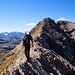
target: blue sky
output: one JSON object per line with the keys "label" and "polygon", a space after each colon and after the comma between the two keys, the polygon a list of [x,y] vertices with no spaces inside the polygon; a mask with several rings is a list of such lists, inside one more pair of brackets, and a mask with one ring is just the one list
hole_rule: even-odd
{"label": "blue sky", "polygon": [[0,0],[0,32],[7,32],[16,31],[20,31],[22,32],[31,30],[38,22],[45,18],[49,17],[53,19],[54,21],[58,21],[60,19],[64,19],[69,20],[73,22],[75,22],[75,7],[74,9],[75,5],[75,0]]}

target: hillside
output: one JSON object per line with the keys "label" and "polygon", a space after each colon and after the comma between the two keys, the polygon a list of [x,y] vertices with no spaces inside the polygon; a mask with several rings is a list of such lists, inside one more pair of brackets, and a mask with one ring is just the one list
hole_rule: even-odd
{"label": "hillside", "polygon": [[22,45],[22,40],[21,42],[16,48],[6,55],[4,57],[1,61],[0,64],[0,73],[4,73],[8,74],[9,73],[13,75],[75,75],[75,54],[74,47],[75,49],[74,43],[75,45],[74,30],[75,24],[72,22],[66,21],[68,22],[64,21],[59,21],[55,23],[55,21],[50,18],[46,18],[42,20],[31,30],[32,35],[34,39],[34,48],[31,48],[30,56],[31,54],[31,56],[29,61],[27,63],[26,60],[27,60],[24,54],[24,47]]}

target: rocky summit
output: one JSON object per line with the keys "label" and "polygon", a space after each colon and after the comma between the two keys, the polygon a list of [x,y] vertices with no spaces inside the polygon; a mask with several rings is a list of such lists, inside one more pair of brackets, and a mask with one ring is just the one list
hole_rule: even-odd
{"label": "rocky summit", "polygon": [[25,61],[27,60],[24,53],[24,47],[22,45],[22,40],[21,43],[19,45],[10,52],[4,56],[0,62],[0,73],[3,75],[75,75],[75,36],[74,38],[75,34],[75,24],[74,22],[66,21],[60,21],[56,22],[50,18],[45,18],[39,22],[31,31],[32,35],[34,39],[34,48],[31,48],[30,54],[30,58],[29,61]]}

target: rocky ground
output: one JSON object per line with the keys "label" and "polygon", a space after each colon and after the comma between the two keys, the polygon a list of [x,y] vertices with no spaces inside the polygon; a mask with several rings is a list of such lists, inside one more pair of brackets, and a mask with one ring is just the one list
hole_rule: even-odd
{"label": "rocky ground", "polygon": [[31,49],[31,53],[29,61],[25,61],[27,60],[24,54],[20,54],[19,58],[15,60],[11,66],[9,66],[7,71],[6,71],[2,73],[6,73],[6,75],[74,75],[75,73],[75,67],[74,66],[70,64],[70,62],[63,58],[55,52],[53,50],[49,50],[42,47],[38,45],[35,45],[35,47]]}

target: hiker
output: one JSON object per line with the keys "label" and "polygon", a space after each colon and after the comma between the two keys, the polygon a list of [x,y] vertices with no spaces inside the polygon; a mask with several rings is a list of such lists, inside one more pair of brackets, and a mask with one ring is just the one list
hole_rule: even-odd
{"label": "hiker", "polygon": [[[32,44],[32,48],[34,46],[33,43],[33,37],[31,36],[31,32],[29,32],[24,36],[23,41],[23,45],[25,48],[25,54],[27,58],[27,62],[30,56],[30,48]],[[31,43],[31,44],[30,45],[30,43]]]}

